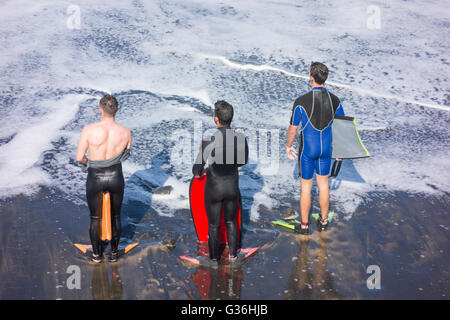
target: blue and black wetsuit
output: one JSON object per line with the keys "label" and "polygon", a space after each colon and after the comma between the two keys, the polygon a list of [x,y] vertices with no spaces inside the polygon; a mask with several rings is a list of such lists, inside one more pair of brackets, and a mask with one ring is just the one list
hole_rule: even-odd
{"label": "blue and black wetsuit", "polygon": [[293,108],[290,124],[294,126],[301,126],[299,154],[299,175],[304,179],[312,179],[315,170],[318,175],[328,175],[330,171],[332,150],[332,125],[335,115],[344,115],[344,111],[342,106],[338,97],[326,90],[326,88],[314,87],[311,91],[296,99]]}
{"label": "blue and black wetsuit", "polygon": [[240,198],[238,168],[248,162],[248,157],[249,151],[247,141],[244,135],[235,131],[228,127],[220,127],[215,133],[210,140],[204,140],[201,147],[192,171],[195,176],[200,176],[206,164],[209,164],[205,186],[204,196],[205,206],[208,222],[208,240],[210,259],[219,260],[220,232],[221,214],[223,208],[223,215],[227,233],[227,238],[229,250],[231,256],[236,256],[238,246],[237,211]]}

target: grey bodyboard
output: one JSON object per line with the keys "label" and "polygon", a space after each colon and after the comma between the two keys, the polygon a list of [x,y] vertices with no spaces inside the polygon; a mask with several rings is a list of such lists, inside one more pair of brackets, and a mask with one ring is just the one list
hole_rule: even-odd
{"label": "grey bodyboard", "polygon": [[335,116],[332,126],[332,132],[333,136],[332,143],[332,158],[350,159],[363,158],[370,157],[370,154],[365,147],[360,137],[356,127],[356,122],[353,117],[341,116]]}

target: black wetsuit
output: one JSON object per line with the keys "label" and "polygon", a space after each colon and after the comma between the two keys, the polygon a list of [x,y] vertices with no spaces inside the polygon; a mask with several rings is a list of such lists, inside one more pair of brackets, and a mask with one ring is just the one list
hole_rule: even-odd
{"label": "black wetsuit", "polygon": [[[88,173],[86,185],[86,195],[90,213],[90,237],[92,245],[93,253],[97,255],[102,255],[103,251],[103,243],[100,238],[101,232],[101,225],[103,197],[103,192],[109,192],[111,205],[111,232],[112,230],[111,248],[112,252],[117,252],[120,239],[121,231],[120,213],[124,192],[124,186],[125,186],[121,162],[128,158],[130,153],[129,149],[125,149],[120,155],[112,159],[101,161],[88,161]],[[106,167],[102,167],[103,164],[113,164]]]}
{"label": "black wetsuit", "polygon": [[223,207],[224,220],[227,232],[227,238],[230,254],[231,256],[235,256],[238,248],[237,210],[240,199],[238,167],[248,163],[248,148],[247,141],[244,135],[229,128],[219,128],[212,137],[210,141],[203,141],[196,162],[193,167],[193,175],[200,176],[207,161],[209,165],[207,173],[204,198],[208,221],[208,241],[210,258],[218,260],[219,256],[221,212]]}

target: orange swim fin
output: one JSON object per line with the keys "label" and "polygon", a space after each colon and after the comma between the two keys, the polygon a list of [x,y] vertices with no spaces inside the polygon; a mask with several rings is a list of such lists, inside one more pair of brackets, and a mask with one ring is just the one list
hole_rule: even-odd
{"label": "orange swim fin", "polygon": [[73,245],[84,254],[87,254],[87,251],[91,249],[92,247],[91,245],[75,244]]}
{"label": "orange swim fin", "polygon": [[124,254],[128,253],[130,251],[136,247],[139,243],[134,243],[132,244],[131,244],[125,247],[124,250]]}
{"label": "orange swim fin", "polygon": [[110,196],[109,192],[105,192],[107,193],[103,193],[102,217],[101,222],[101,237],[100,237],[102,241],[109,241],[112,239],[111,220],[111,211]]}

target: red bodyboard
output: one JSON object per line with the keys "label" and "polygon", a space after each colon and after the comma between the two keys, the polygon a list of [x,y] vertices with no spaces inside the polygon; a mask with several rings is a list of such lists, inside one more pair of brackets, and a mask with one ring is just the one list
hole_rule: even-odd
{"label": "red bodyboard", "polygon": [[[193,220],[197,235],[200,242],[208,242],[208,221],[205,208],[204,201],[204,192],[206,180],[206,174],[198,178],[193,177],[191,181],[190,189],[189,193],[190,203],[190,207]],[[220,231],[220,241],[227,244],[226,229],[222,211]],[[239,199],[237,218],[238,238],[238,243],[240,243],[241,233],[241,199]]]}

